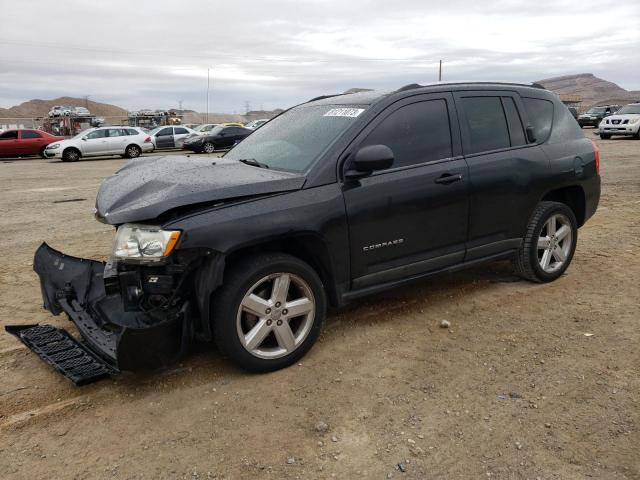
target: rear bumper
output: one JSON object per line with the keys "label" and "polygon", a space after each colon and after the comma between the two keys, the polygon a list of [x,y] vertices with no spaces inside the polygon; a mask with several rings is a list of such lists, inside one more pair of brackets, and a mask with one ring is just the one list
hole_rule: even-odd
{"label": "rear bumper", "polygon": [[69,256],[55,250],[43,243],[36,252],[34,259],[34,269],[39,276],[45,309],[56,315],[64,312],[77,327],[87,348],[118,370],[135,370],[143,368],[155,368],[174,362],[186,349],[189,336],[186,331],[187,323],[185,319],[189,304],[185,301],[180,309],[149,311],[128,311],[119,292],[108,293],[105,287],[105,276],[113,276],[112,265]]}

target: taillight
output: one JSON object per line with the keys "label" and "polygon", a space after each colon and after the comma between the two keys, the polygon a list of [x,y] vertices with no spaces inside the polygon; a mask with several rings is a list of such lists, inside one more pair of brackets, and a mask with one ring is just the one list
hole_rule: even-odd
{"label": "taillight", "polygon": [[592,142],[594,150],[595,160],[596,170],[596,174],[599,175],[600,173],[600,153],[598,145],[592,140]]}
{"label": "taillight", "polygon": [[144,141],[144,143],[149,143],[151,142],[151,138],[149,137],[147,137]]}

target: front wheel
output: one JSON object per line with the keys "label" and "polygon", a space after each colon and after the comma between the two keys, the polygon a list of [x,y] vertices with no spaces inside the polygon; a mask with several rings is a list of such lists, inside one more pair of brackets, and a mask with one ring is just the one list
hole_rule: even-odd
{"label": "front wheel", "polygon": [[215,151],[215,146],[214,144],[210,142],[206,142],[203,146],[203,151],[208,154],[216,152]]}
{"label": "front wheel", "polygon": [[215,340],[219,349],[240,367],[253,372],[265,372],[280,369],[295,363],[308,351],[318,338],[326,312],[326,295],[321,280],[313,268],[297,258],[286,254],[272,253],[252,257],[233,266],[225,278],[224,284],[213,297],[212,319]]}
{"label": "front wheel", "polygon": [[66,162],[74,162],[79,160],[80,158],[80,153],[77,149],[73,148],[68,148],[63,151],[62,158],[62,160]]}
{"label": "front wheel", "polygon": [[550,282],[560,277],[567,269],[573,257],[577,242],[577,222],[573,211],[563,203],[544,201],[537,206],[532,216],[514,262],[516,273],[525,279],[536,282]]}

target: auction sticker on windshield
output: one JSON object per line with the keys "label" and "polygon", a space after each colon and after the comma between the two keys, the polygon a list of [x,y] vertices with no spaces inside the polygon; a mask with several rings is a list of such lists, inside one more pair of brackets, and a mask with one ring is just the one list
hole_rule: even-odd
{"label": "auction sticker on windshield", "polygon": [[345,117],[356,117],[360,115],[365,109],[353,108],[334,108],[325,113],[324,116]]}

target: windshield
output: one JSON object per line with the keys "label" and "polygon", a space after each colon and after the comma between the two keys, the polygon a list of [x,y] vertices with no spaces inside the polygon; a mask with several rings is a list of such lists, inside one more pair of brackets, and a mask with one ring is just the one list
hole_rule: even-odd
{"label": "windshield", "polygon": [[225,157],[233,160],[248,159],[253,159],[266,165],[270,168],[298,172],[305,171],[317,157],[333,143],[341,133],[345,131],[367,107],[361,106],[338,107],[334,105],[318,106],[307,106],[303,105],[292,109],[280,115],[262,126],[231,150]]}
{"label": "windshield", "polygon": [[617,115],[622,114],[640,114],[640,104],[636,104],[638,105],[627,105],[623,107],[616,112]]}
{"label": "windshield", "polygon": [[605,113],[605,107],[595,107],[588,110],[587,113],[592,114],[600,114]]}

